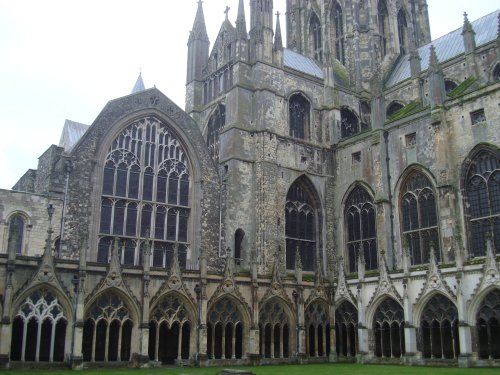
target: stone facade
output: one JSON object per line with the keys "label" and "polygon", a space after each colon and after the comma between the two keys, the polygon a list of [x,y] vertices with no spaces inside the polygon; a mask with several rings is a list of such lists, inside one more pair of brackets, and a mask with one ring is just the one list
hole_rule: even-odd
{"label": "stone facade", "polygon": [[[102,363],[121,362],[144,366],[171,363],[208,365],[335,361],[473,366],[499,365],[500,288],[498,204],[500,163],[498,124],[500,38],[494,13],[472,23],[465,17],[463,29],[431,42],[426,1],[288,1],[286,20],[288,49],[283,47],[279,14],[273,31],[272,0],[251,0],[250,31],[241,0],[235,26],[226,18],[210,51],[201,1],[189,39],[185,112],[158,90],[138,88],[130,95],[109,102],[76,144],[50,147],[39,160],[39,169],[28,171],[11,191],[0,191],[0,277],[1,311],[0,359],[4,366],[21,366],[33,362],[63,362],[77,368]],[[45,209],[50,205],[55,210],[50,220]],[[71,139],[71,122],[64,131]]]}

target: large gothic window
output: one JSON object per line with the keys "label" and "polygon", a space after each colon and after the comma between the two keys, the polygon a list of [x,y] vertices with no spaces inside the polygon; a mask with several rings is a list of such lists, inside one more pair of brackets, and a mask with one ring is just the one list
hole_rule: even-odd
{"label": "large gothic window", "polygon": [[431,247],[433,247],[435,252],[436,260],[440,262],[441,254],[439,247],[438,225],[435,194],[432,186],[428,178],[421,173],[414,171],[406,180],[402,186],[401,211],[403,241],[404,245],[408,247],[411,259],[411,264],[415,265],[429,263],[430,257]]}
{"label": "large gothic window", "polygon": [[291,352],[290,347],[291,342],[290,337],[290,322],[282,304],[275,299],[272,299],[264,304],[259,313],[260,353],[261,357],[266,358],[288,358]]}
{"label": "large gothic window", "polygon": [[217,301],[210,309],[208,313],[207,326],[207,354],[210,359],[221,359],[242,358],[243,354],[243,324],[240,313],[235,303],[230,298],[224,298]]}
{"label": "large gothic window", "polygon": [[178,242],[181,266],[185,267],[188,244],[188,223],[190,214],[189,195],[191,178],[186,154],[177,137],[168,125],[151,116],[137,121],[125,128],[108,149],[104,170],[99,233],[98,262],[108,262],[112,237],[120,237],[120,259],[123,264],[136,265],[141,263],[141,249],[147,238],[152,238],[153,258],[153,266],[166,268],[171,258],[174,244]]}
{"label": "large gothic window", "polygon": [[210,154],[217,163],[219,159],[219,137],[221,130],[225,127],[226,117],[225,106],[219,104],[216,109],[210,118],[208,123],[207,136],[207,146],[209,150]]}
{"label": "large gothic window", "polygon": [[488,233],[492,233],[494,248],[497,254],[500,253],[500,160],[496,153],[488,151],[482,151],[471,161],[467,171],[465,180],[466,214],[468,225],[468,229],[470,254],[473,256],[484,256],[486,251],[486,237]]}
{"label": "large gothic window", "polygon": [[384,0],[379,0],[377,9],[378,23],[380,39],[380,50],[381,58],[384,58],[388,51],[388,46],[389,24],[389,16],[387,8],[386,1]]}
{"label": "large gothic window", "polygon": [[84,361],[99,362],[129,361],[131,353],[132,330],[133,324],[128,307],[116,293],[106,293],[98,298],[93,304],[87,312],[83,329],[83,333],[82,348]]}
{"label": "large gothic window", "polygon": [[8,253],[13,252],[19,255],[22,254],[24,233],[25,231],[25,220],[20,214],[16,214],[11,217],[9,224],[8,247]]}
{"label": "large gothic window", "polygon": [[309,103],[301,94],[296,94],[291,96],[289,102],[289,135],[295,138],[305,139],[308,132],[309,124],[309,117],[310,107]]}
{"label": "large gothic window", "polygon": [[151,314],[151,319],[149,325],[149,359],[153,361],[159,361],[163,364],[173,364],[176,360],[189,359],[190,339],[193,322],[190,319],[190,315],[187,308],[181,299],[177,296],[170,294],[161,299]]}
{"label": "large gothic window", "polygon": [[311,271],[315,269],[316,249],[316,238],[317,214],[313,202],[313,197],[306,185],[297,180],[290,188],[286,197],[285,212],[286,261],[286,269],[294,269],[296,262],[296,254],[299,254],[301,263],[304,270]]}
{"label": "large gothic window", "polygon": [[481,359],[500,359],[500,290],[496,289],[486,295],[480,306],[476,316],[476,325],[478,337],[478,354]]}
{"label": "large gothic window", "polygon": [[322,61],[322,35],[321,24],[317,15],[314,12],[311,16],[310,21],[309,31],[310,35],[310,41],[312,48],[312,55],[317,61]]}
{"label": "large gothic window", "polygon": [[328,308],[325,304],[314,302],[307,307],[305,314],[306,338],[307,354],[311,357],[327,357],[330,353],[330,328]]}
{"label": "large gothic window", "polygon": [[358,316],[357,309],[349,301],[344,301],[341,305],[336,308],[335,313],[336,348],[337,355],[347,357],[355,357],[357,352],[358,335],[357,331],[358,325]]}
{"label": "large gothic window", "polygon": [[12,361],[31,361],[62,362],[65,358],[65,346],[67,322],[63,308],[54,294],[46,289],[41,289],[32,293],[21,305],[13,321],[10,357]]}
{"label": "large gothic window", "polygon": [[403,55],[407,53],[407,47],[406,49],[407,43],[407,22],[404,10],[400,9],[397,16],[398,32],[399,43],[400,49],[400,54]]}
{"label": "large gothic window", "polygon": [[349,137],[359,133],[360,131],[359,121],[356,115],[350,109],[346,108],[342,108],[340,112],[341,116],[341,138]]}
{"label": "large gothic window", "polygon": [[341,7],[337,1],[332,4],[332,8],[330,13],[331,35],[333,41],[335,54],[336,59],[342,64],[345,65],[345,50],[344,33],[343,12]]}
{"label": "large gothic window", "polygon": [[390,298],[387,298],[381,302],[375,313],[373,324],[375,344],[375,356],[389,358],[399,358],[405,354],[404,313],[402,306],[394,300]]}
{"label": "large gothic window", "polygon": [[372,199],[366,190],[360,186],[356,186],[348,196],[345,207],[345,224],[347,239],[347,254],[349,262],[349,272],[357,272],[358,256],[364,262],[367,270],[373,270],[378,268],[377,242],[376,237],[375,208]]}

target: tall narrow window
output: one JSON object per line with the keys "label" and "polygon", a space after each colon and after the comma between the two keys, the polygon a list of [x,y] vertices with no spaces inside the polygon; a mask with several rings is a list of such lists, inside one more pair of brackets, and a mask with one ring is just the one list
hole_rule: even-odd
{"label": "tall narrow window", "polygon": [[415,171],[410,175],[402,186],[401,211],[403,237],[403,241],[409,250],[412,265],[424,264],[429,262],[430,258],[430,250],[433,245],[436,258],[439,262],[442,256],[439,247],[438,226],[435,194],[429,179],[421,173]]}
{"label": "tall narrow window", "polygon": [[210,153],[215,161],[218,162],[219,158],[219,136],[221,131],[225,125],[226,118],[225,111],[225,106],[219,105],[214,112],[210,118],[208,125],[207,140],[207,144]]}
{"label": "tall narrow window", "polygon": [[312,46],[312,54],[314,58],[319,61],[322,61],[322,35],[321,24],[317,15],[313,13],[310,20],[310,42]]}
{"label": "tall narrow window", "polygon": [[237,229],[235,233],[234,244],[234,257],[237,264],[240,264],[244,258],[243,250],[243,242],[245,235],[245,233],[241,228]]}
{"label": "tall narrow window", "polygon": [[493,80],[495,81],[499,81],[500,79],[500,64],[496,64],[496,65],[493,71]]}
{"label": "tall narrow window", "polygon": [[[113,140],[104,163],[103,180],[99,231],[98,262],[107,262],[109,257],[110,235],[119,237],[122,264],[135,265],[142,259],[140,249],[146,238],[153,238],[152,248],[172,249],[175,242],[180,243],[179,248],[181,252],[188,246],[187,225],[190,211],[189,204],[190,175],[186,153],[168,124],[164,123],[153,117],[148,117],[136,121],[127,127]],[[182,216],[166,214],[174,212],[181,206]],[[176,230],[179,226],[183,230]]]}
{"label": "tall narrow window", "polygon": [[375,207],[372,199],[365,189],[357,185],[348,196],[345,207],[345,223],[347,239],[347,253],[349,264],[349,272],[357,272],[358,257],[364,262],[367,270],[373,270],[378,268],[375,214]]}
{"label": "tall narrow window", "polygon": [[498,152],[492,152],[488,150],[483,150],[476,155],[471,161],[467,169],[464,188],[465,192],[466,202],[465,207],[468,226],[469,243],[470,253],[473,256],[484,256],[486,252],[486,235],[491,232],[495,252],[500,254],[500,160],[498,156]]}
{"label": "tall narrow window", "polygon": [[330,16],[331,32],[331,37],[334,43],[335,58],[342,64],[345,65],[345,53],[344,30],[343,15],[342,8],[336,0],[332,5]]}
{"label": "tall narrow window", "polygon": [[262,357],[269,358],[288,358],[291,352],[289,345],[291,341],[289,335],[289,330],[290,324],[288,316],[282,305],[277,298],[273,298],[265,303],[260,310],[259,315],[259,328],[261,337],[260,346],[260,353]]}
{"label": "tall narrow window", "polygon": [[313,197],[306,185],[299,180],[294,183],[290,188],[287,195],[285,207],[285,226],[286,248],[286,269],[295,269],[296,255],[298,253],[304,270],[311,271],[315,269],[316,250],[316,241],[317,213],[313,201]]}
{"label": "tall narrow window", "polygon": [[335,309],[335,320],[336,342],[336,347],[337,355],[347,357],[355,357],[357,352],[358,334],[357,336],[358,328],[358,316],[357,309],[349,301],[345,301]]}
{"label": "tall narrow window", "polygon": [[305,139],[308,132],[309,124],[309,116],[310,108],[309,103],[301,94],[296,94],[290,97],[289,104],[289,133],[292,137],[301,139]]}
{"label": "tall narrow window", "polygon": [[400,50],[400,54],[403,55],[407,53],[407,47],[406,49],[407,41],[407,22],[405,14],[403,9],[400,9],[397,16],[398,30],[398,34]]}
{"label": "tall narrow window", "polygon": [[404,313],[402,306],[394,300],[390,298],[387,298],[381,302],[375,313],[373,322],[375,345],[375,356],[389,358],[400,358],[405,354]]}
{"label": "tall narrow window", "polygon": [[349,137],[359,133],[360,131],[359,121],[357,117],[350,109],[346,108],[341,108],[341,138]]}
{"label": "tall narrow window", "polygon": [[310,357],[327,357],[330,353],[330,331],[328,307],[321,303],[317,302],[313,302],[306,308],[305,315],[306,335],[308,336],[306,339],[306,344],[308,348],[307,352]]}
{"label": "tall narrow window", "polygon": [[243,351],[243,324],[240,313],[235,303],[227,297],[219,300],[209,309],[207,319],[207,354],[210,359],[237,358],[241,358]]}
{"label": "tall narrow window", "polygon": [[378,23],[380,39],[380,50],[381,58],[384,58],[387,53],[388,49],[388,37],[389,29],[388,18],[389,20],[387,6],[385,0],[379,0],[377,9]]}
{"label": "tall narrow window", "polygon": [[19,255],[22,254],[24,234],[25,230],[25,220],[21,215],[17,214],[11,217],[9,224],[8,249],[9,254],[12,251]]}

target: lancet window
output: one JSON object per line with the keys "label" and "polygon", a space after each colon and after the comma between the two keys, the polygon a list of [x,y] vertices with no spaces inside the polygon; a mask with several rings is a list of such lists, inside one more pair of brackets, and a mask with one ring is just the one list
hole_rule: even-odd
{"label": "lancet window", "polygon": [[441,295],[436,295],[427,303],[421,318],[422,353],[425,358],[457,358],[460,353],[459,345],[458,326],[458,312],[456,306],[447,298]]}
{"label": "lancet window", "polygon": [[357,117],[350,109],[346,108],[341,108],[341,138],[345,138],[350,137],[356,134],[360,133],[360,128],[359,121]]}
{"label": "lancet window", "polygon": [[291,352],[290,347],[290,322],[282,304],[275,299],[272,299],[264,304],[259,313],[260,354],[264,358],[288,358]]}
{"label": "lancet window", "polygon": [[476,325],[478,336],[478,354],[481,359],[500,359],[500,290],[496,289],[486,295],[479,308],[476,317]]}
{"label": "lancet window", "polygon": [[341,6],[336,0],[332,5],[330,14],[331,34],[332,40],[334,41],[334,45],[335,57],[341,64],[345,65],[345,52],[344,29],[343,12]]}
{"label": "lancet window", "polygon": [[110,249],[114,237],[119,237],[121,263],[128,265],[136,265],[142,262],[140,250],[147,238],[151,238],[157,262],[152,265],[161,267],[168,266],[174,243],[179,243],[180,260],[185,262],[188,246],[188,228],[190,212],[189,202],[191,178],[186,154],[177,137],[168,125],[151,116],[137,121],[125,128],[109,147],[104,169],[100,216],[98,258],[98,262],[107,262],[111,254]]}
{"label": "lancet window", "polygon": [[330,353],[330,326],[328,308],[325,304],[317,302],[313,302],[306,308],[305,315],[307,353],[311,357],[327,357]]}
{"label": "lancet window", "polygon": [[349,301],[345,301],[336,308],[335,313],[336,348],[337,356],[352,357],[356,356],[358,341],[358,335],[357,331],[358,323],[358,315],[357,310]]}
{"label": "lancet window", "polygon": [[379,0],[377,10],[378,23],[380,39],[380,48],[381,58],[385,57],[388,51],[388,45],[389,23],[389,16],[387,8],[386,1],[384,0]]}
{"label": "lancet window", "polygon": [[22,254],[23,244],[25,229],[25,221],[23,217],[19,214],[14,214],[11,218],[9,222],[8,248],[8,253],[13,252],[19,255]]}
{"label": "lancet window", "polygon": [[10,359],[14,361],[55,362],[60,362],[64,361],[65,355],[65,346],[67,322],[63,308],[54,294],[50,291],[46,289],[41,289],[32,293],[20,306],[17,314],[13,320]]}
{"label": "lancet window", "polygon": [[471,256],[484,256],[486,252],[486,238],[487,234],[491,233],[495,252],[500,254],[500,161],[497,154],[484,149],[471,162],[468,168],[465,181],[466,211],[466,218],[468,223],[469,245]]}
{"label": "lancet window", "polygon": [[375,207],[372,199],[366,190],[360,186],[356,186],[348,196],[345,207],[345,214],[346,238],[349,272],[357,272],[358,258],[363,261],[367,270],[373,270],[378,268],[378,262],[375,215]]}
{"label": "lancet window", "polygon": [[219,104],[216,109],[210,118],[208,123],[207,140],[207,146],[212,157],[217,163],[219,159],[219,147],[220,141],[219,136],[221,132],[225,125],[226,119],[226,115],[225,106]]}
{"label": "lancet window", "polygon": [[313,200],[311,194],[306,187],[297,180],[290,188],[287,195],[285,207],[285,226],[286,248],[286,269],[295,269],[296,258],[297,251],[300,256],[301,263],[304,270],[311,271],[315,269],[316,245],[316,228],[317,214],[313,204]]}
{"label": "lancet window", "polygon": [[190,350],[191,328],[193,323],[190,318],[188,310],[182,299],[174,295],[167,295],[160,301],[151,314],[151,319],[149,325],[149,359],[155,361],[159,361],[163,364],[172,364],[183,359],[189,359]]}
{"label": "lancet window", "polygon": [[403,241],[408,248],[410,255],[412,265],[429,263],[431,247],[433,247],[437,261],[441,260],[441,253],[439,248],[438,225],[436,206],[436,200],[433,188],[428,178],[421,173],[415,171],[407,178],[402,187],[401,210]]}
{"label": "lancet window", "polygon": [[82,344],[83,360],[89,362],[102,362],[129,361],[131,353],[131,346],[133,322],[131,317],[129,308],[116,293],[108,293],[101,296],[95,301],[86,314],[83,330],[83,339]]}
{"label": "lancet window", "polygon": [[211,308],[208,314],[207,325],[208,334],[207,341],[207,352],[210,359],[219,359],[242,358],[243,354],[243,324],[241,316],[235,303],[226,297],[217,301]]}
{"label": "lancet window", "polygon": [[408,29],[405,13],[403,9],[400,9],[397,15],[398,34],[400,50],[400,54],[403,55],[407,53],[407,27]]}
{"label": "lancet window", "polygon": [[310,42],[312,46],[312,54],[313,58],[319,61],[322,61],[322,35],[321,24],[317,15],[314,12],[311,16],[310,21],[309,31],[310,35]]}
{"label": "lancet window", "polygon": [[289,102],[289,136],[300,139],[305,139],[308,132],[309,127],[310,107],[309,103],[301,94],[296,94],[291,96]]}
{"label": "lancet window", "polygon": [[500,64],[496,64],[494,69],[493,72],[493,81],[499,81],[500,79]]}
{"label": "lancet window", "polygon": [[381,302],[374,316],[373,326],[375,339],[375,356],[389,358],[398,358],[405,354],[404,318],[404,312],[402,306],[393,299],[388,298]]}

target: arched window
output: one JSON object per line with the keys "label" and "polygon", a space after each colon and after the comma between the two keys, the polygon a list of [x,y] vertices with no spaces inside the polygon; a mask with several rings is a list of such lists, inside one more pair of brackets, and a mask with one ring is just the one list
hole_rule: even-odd
{"label": "arched window", "polygon": [[176,360],[189,359],[189,354],[191,330],[193,322],[191,321],[189,311],[182,300],[177,296],[170,294],[162,298],[150,315],[151,319],[149,325],[149,359],[153,361],[159,361],[163,364],[173,364]]}
{"label": "arched window", "polygon": [[60,362],[64,361],[65,355],[64,350],[65,346],[67,321],[63,308],[54,294],[50,291],[46,289],[41,289],[32,293],[21,305],[13,322],[11,348],[11,361],[33,361]]}
{"label": "arched window", "polygon": [[243,352],[243,323],[238,309],[235,303],[228,298],[224,298],[217,301],[210,309],[208,313],[207,324],[207,354],[210,359],[238,358],[242,358]]}
{"label": "arched window", "polygon": [[19,255],[22,254],[24,234],[25,230],[25,221],[23,217],[18,214],[14,214],[11,218],[9,222],[8,248],[8,253],[13,252]]}
{"label": "arched window", "polygon": [[362,100],[360,103],[361,125],[361,131],[364,131],[370,129],[371,125],[371,107],[368,101]]}
{"label": "arched window", "polygon": [[349,301],[344,301],[341,305],[336,308],[335,313],[336,348],[337,354],[338,356],[351,357],[355,357],[357,352],[358,334],[358,315],[357,310]]}
{"label": "arched window", "polygon": [[447,79],[444,80],[445,86],[445,90],[446,94],[448,94],[452,91],[457,87],[457,85],[454,81]]}
{"label": "arched window", "polygon": [[222,129],[224,128],[226,120],[226,113],[224,105],[218,105],[216,109],[211,116],[208,123],[207,140],[207,146],[212,157],[217,163],[219,159],[219,135]]}
{"label": "arched window", "polygon": [[291,342],[290,337],[290,322],[282,304],[275,299],[272,299],[264,304],[260,310],[259,315],[260,343],[260,355],[264,358],[288,358],[291,352],[290,347]]}
{"label": "arched window", "polygon": [[315,269],[316,249],[316,240],[317,214],[314,207],[312,194],[306,186],[300,181],[296,181],[290,188],[287,194],[285,209],[285,227],[286,249],[286,269],[295,269],[295,257],[298,252],[304,270],[311,271]]}
{"label": "arched window", "polygon": [[400,103],[392,101],[387,107],[386,112],[387,119],[399,111],[405,106]]}
{"label": "arched window", "polygon": [[345,107],[341,109],[341,138],[349,137],[359,133],[360,131],[359,121],[356,115],[349,109]]}
{"label": "arched window", "polygon": [[459,347],[458,326],[458,311],[454,304],[447,298],[441,295],[436,295],[428,301],[421,317],[422,352],[425,358],[457,358],[460,353]]}
{"label": "arched window", "polygon": [[402,186],[401,190],[402,194],[400,206],[401,206],[401,223],[403,235],[403,244],[408,247],[411,259],[411,264],[415,265],[429,263],[430,257],[431,246],[433,246],[437,262],[441,260],[441,254],[439,246],[438,225],[435,194],[432,185],[427,177],[420,172],[414,171],[406,180]]}
{"label": "arched window", "polygon": [[402,306],[394,300],[390,298],[387,298],[383,301],[382,301],[375,312],[373,324],[375,344],[375,356],[379,357],[394,358],[400,358],[405,354],[404,313]]}
{"label": "arched window", "polygon": [[307,353],[310,357],[327,357],[330,353],[330,329],[328,308],[323,303],[313,302],[307,308],[305,312],[305,322],[307,339],[306,337],[306,344],[308,348]]}
{"label": "arched window", "polygon": [[310,35],[310,42],[312,46],[312,54],[313,58],[319,61],[322,61],[322,35],[321,24],[317,15],[314,12],[311,16],[310,21],[309,31]]}
{"label": "arched window", "polygon": [[243,250],[243,241],[245,236],[245,232],[240,228],[238,229],[237,229],[235,233],[234,244],[234,255],[235,261],[239,264],[241,263],[244,258]]}
{"label": "arched window", "polygon": [[496,65],[493,71],[493,80],[495,81],[499,81],[500,79],[500,64],[496,64]]}
{"label": "arched window", "polygon": [[365,189],[357,185],[349,195],[346,201],[344,214],[345,218],[346,238],[347,249],[346,250],[349,262],[349,272],[357,272],[358,257],[361,257],[365,264],[367,270],[373,270],[378,268],[377,240],[376,239],[375,208],[372,199]]}
{"label": "arched window", "polygon": [[500,359],[500,290],[496,289],[486,295],[480,306],[476,316],[476,327],[478,335],[478,354],[480,359]]}
{"label": "arched window", "polygon": [[337,59],[341,64],[345,65],[345,50],[344,33],[343,12],[341,7],[337,1],[333,2],[330,14],[331,33],[331,37],[333,41],[336,60]]}
{"label": "arched window", "polygon": [[397,16],[398,31],[398,35],[400,50],[400,54],[404,56],[407,52],[407,22],[404,10],[400,9]]}
{"label": "arched window", "polygon": [[465,192],[466,202],[465,206],[468,225],[470,255],[474,256],[484,256],[486,252],[486,237],[488,233],[492,233],[492,239],[496,253],[500,253],[500,160],[497,153],[490,152],[489,150],[484,150],[479,153],[471,160],[466,173],[465,184],[464,188]]}
{"label": "arched window", "polygon": [[130,316],[130,310],[118,295],[114,293],[106,293],[98,298],[87,311],[83,330],[82,347],[83,357],[85,361],[102,361],[106,362],[123,361],[129,361],[131,353],[131,344],[133,323]]}
{"label": "arched window", "polygon": [[305,139],[308,133],[309,125],[309,119],[310,107],[309,103],[301,94],[296,94],[291,96],[289,102],[289,136],[300,139]]}
{"label": "arched window", "polygon": [[120,257],[122,263],[128,265],[137,265],[142,258],[140,248],[148,237],[153,237],[153,249],[164,248],[171,252],[175,242],[180,243],[179,253],[185,254],[188,246],[187,225],[190,212],[189,203],[190,173],[186,154],[176,135],[172,131],[169,125],[150,116],[136,121],[127,127],[113,140],[106,157],[103,177],[97,261],[108,262],[113,237],[119,237]]}
{"label": "arched window", "polygon": [[388,46],[389,24],[389,16],[385,0],[379,0],[377,9],[378,23],[380,39],[380,48],[381,58],[385,57],[388,51]]}

